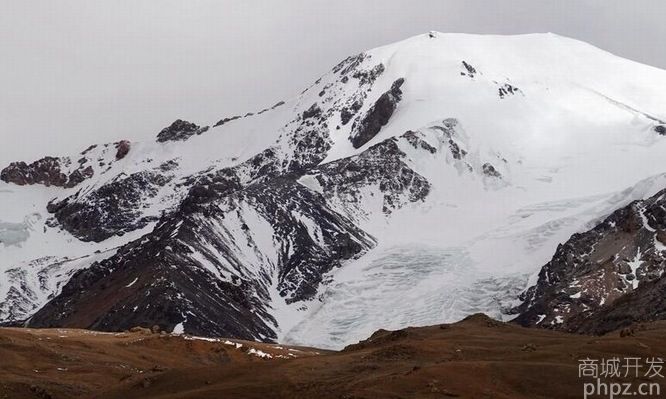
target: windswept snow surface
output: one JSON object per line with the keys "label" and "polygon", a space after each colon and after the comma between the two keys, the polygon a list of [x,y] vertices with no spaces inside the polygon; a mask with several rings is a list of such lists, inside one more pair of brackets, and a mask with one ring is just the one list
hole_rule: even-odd
{"label": "windswept snow surface", "polygon": [[[373,145],[411,130],[418,131],[437,152],[417,151],[399,142],[407,165],[431,184],[426,200],[409,203],[388,215],[382,211],[380,194],[373,196],[367,187],[360,204],[345,204],[333,197],[328,200],[376,239],[379,245],[358,260],[350,260],[328,274],[314,301],[286,303],[272,281],[270,309],[277,322],[279,342],[338,348],[355,341],[377,329],[441,323],[457,320],[472,312],[482,311],[497,317],[534,278],[540,267],[550,259],[559,243],[630,201],[650,196],[666,186],[666,138],[653,130],[666,119],[666,71],[622,59],[585,43],[551,34],[508,36],[445,34],[434,32],[368,51],[357,67],[366,71],[383,64],[383,72],[373,81],[357,114],[362,116],[395,81],[403,78],[402,97],[388,123],[367,143],[355,149],[349,139],[354,123],[341,123],[340,111],[333,112],[325,124],[330,145],[322,165],[362,153]],[[260,113],[234,120],[184,141],[133,143],[129,155],[75,188],[21,187],[0,183],[0,301],[15,283],[8,282],[8,271],[40,257],[90,259],[75,266],[83,268],[95,259],[111,256],[115,248],[150,231],[153,225],[96,243],[83,243],[61,229],[47,227],[46,203],[53,198],[63,199],[80,189],[85,193],[116,177],[154,168],[173,159],[179,166],[170,172],[174,178],[142,207],[142,214],[155,216],[174,208],[184,196],[180,183],[190,175],[237,165],[271,146],[284,161],[292,159],[296,151],[290,139],[296,118],[317,102],[323,109],[360,91],[357,79],[342,82],[334,69],[294,99]],[[445,155],[448,144],[437,130],[445,120],[456,120],[456,141],[466,149],[469,168]],[[274,253],[274,231],[258,216],[245,222],[257,235],[261,254]],[[307,174],[298,181],[311,191],[326,195],[317,179]],[[39,298],[25,302],[38,306],[59,291],[48,284]],[[485,164],[491,164],[500,177],[481,173]],[[30,315],[31,309],[9,317],[0,310],[0,320]],[[309,233],[316,239],[319,226],[304,222]],[[365,212],[352,212],[354,206]]]}

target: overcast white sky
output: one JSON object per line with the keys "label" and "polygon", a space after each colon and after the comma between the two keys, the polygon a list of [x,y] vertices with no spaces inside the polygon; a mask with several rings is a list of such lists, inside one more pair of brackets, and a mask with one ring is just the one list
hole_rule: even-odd
{"label": "overcast white sky", "polygon": [[254,111],[295,95],[348,55],[428,31],[509,34],[548,31],[580,39],[627,58],[666,69],[666,1],[658,0],[508,0],[486,1],[464,0],[342,0],[334,1],[312,0],[256,1],[244,0],[155,0],[59,1],[0,0],[0,161],[79,151],[91,143],[114,141],[122,138],[151,139],[160,129],[179,117],[207,125],[225,116]]}

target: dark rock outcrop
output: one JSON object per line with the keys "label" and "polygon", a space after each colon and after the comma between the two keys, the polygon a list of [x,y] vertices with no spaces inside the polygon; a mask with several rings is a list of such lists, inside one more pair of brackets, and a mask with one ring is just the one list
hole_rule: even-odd
{"label": "dark rock outcrop", "polygon": [[342,108],[340,115],[342,124],[345,125],[355,116],[362,106],[363,104],[362,98],[360,98],[355,101],[348,107],[346,106]]}
{"label": "dark rock outcrop", "polygon": [[[484,163],[482,166],[482,172],[487,176],[497,178],[501,178],[501,174],[492,164],[488,163]],[[452,151],[453,153],[453,148]]]}
{"label": "dark rock outcrop", "polygon": [[322,111],[320,107],[315,103],[313,104],[312,104],[310,108],[303,112],[302,117],[304,119],[308,119],[317,117],[321,115]]}
{"label": "dark rock outcrop", "polygon": [[157,136],[157,142],[176,141],[184,141],[195,135],[201,134],[207,131],[209,127],[201,127],[193,123],[179,119],[178,119],[169,126],[163,129]]}
{"label": "dark rock outcrop", "polygon": [[28,165],[24,161],[14,162],[0,172],[0,179],[6,182],[22,185],[42,184],[48,186],[58,186],[63,187],[67,184],[68,176],[63,173],[61,169],[62,167],[60,158],[50,157],[45,157]]}
{"label": "dark rock outcrop", "polygon": [[155,219],[143,216],[140,211],[142,200],[154,197],[160,188],[170,181],[168,175],[149,171],[144,171],[125,176],[121,175],[97,189],[84,195],[78,192],[72,196],[61,201],[49,204],[48,210],[54,214],[61,226],[81,240],[99,242],[115,235],[121,235],[125,233],[142,227]]}
{"label": "dark rock outcrop", "polygon": [[383,198],[382,212],[388,214],[406,203],[420,201],[424,199],[430,191],[430,185],[426,179],[407,166],[404,161],[405,153],[400,149],[398,144],[399,140],[406,140],[415,148],[432,153],[437,150],[412,132],[407,132],[399,138],[394,137],[372,146],[357,156],[346,158],[325,164],[311,171],[327,196],[340,196],[346,198],[350,204],[362,203],[360,196],[364,187],[377,186]]}
{"label": "dark rock outcrop", "polygon": [[401,78],[392,83],[391,89],[381,95],[379,98],[368,111],[363,118],[355,122],[352,128],[350,140],[355,148],[359,148],[368,142],[380,131],[382,127],[388,123],[402,97],[401,87],[405,80]]}
{"label": "dark rock outcrop", "polygon": [[46,157],[29,164],[21,161],[12,163],[0,172],[0,179],[5,182],[20,185],[26,185],[41,184],[47,186],[54,186],[70,188],[75,186],[84,180],[93,176],[94,172],[90,166],[84,166],[83,163],[76,169],[68,175],[64,171],[69,160],[61,158],[51,157]]}
{"label": "dark rock outcrop", "polygon": [[215,122],[214,127],[221,126],[229,122],[242,118],[242,116],[238,115],[235,116],[224,118],[220,120],[216,123]]}
{"label": "dark rock outcrop", "polygon": [[499,87],[498,92],[500,99],[504,98],[509,95],[514,95],[518,93],[522,93],[522,91],[518,88],[508,83],[505,84]]}
{"label": "dark rock outcrop", "polygon": [[477,71],[474,67],[465,61],[463,60],[462,62],[463,66],[465,69],[466,73],[464,72],[460,73],[464,75],[467,74],[468,76],[473,78],[476,75]]}
{"label": "dark rock outcrop", "polygon": [[129,153],[131,146],[129,141],[127,140],[118,141],[115,145],[117,151],[115,156],[116,160],[118,160],[122,159]]}
{"label": "dark rock outcrop", "polygon": [[67,182],[66,187],[73,187],[79,184],[85,180],[91,178],[94,174],[94,169],[90,166],[81,169],[80,168],[76,170],[70,174]]}

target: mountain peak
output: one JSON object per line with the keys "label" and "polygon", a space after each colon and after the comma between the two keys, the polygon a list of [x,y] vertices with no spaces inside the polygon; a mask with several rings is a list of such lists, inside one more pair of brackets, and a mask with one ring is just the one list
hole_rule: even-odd
{"label": "mountain peak", "polygon": [[0,177],[12,183],[1,186],[8,205],[0,209],[0,238],[5,262],[0,267],[0,318],[38,326],[73,325],[113,331],[140,325],[203,335],[224,335],[261,340],[284,340],[338,348],[381,327],[397,329],[414,324],[439,324],[481,311],[498,318],[526,285],[528,277],[550,258],[557,245],[596,219],[653,190],[627,190],[638,181],[663,171],[666,140],[660,133],[666,107],[666,72],[618,58],[586,44],[550,34],[506,36],[430,32],[346,58],[296,97],[257,112],[220,118],[210,129],[180,119],[160,131],[156,141],[91,147],[89,151],[34,164],[18,163]]}

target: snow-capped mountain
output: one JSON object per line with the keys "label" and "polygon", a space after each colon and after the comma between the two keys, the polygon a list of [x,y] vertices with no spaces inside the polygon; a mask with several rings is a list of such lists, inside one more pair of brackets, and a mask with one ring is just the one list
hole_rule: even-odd
{"label": "snow-capped mountain", "polygon": [[123,142],[95,146],[71,156],[45,158],[33,163],[13,163],[2,171],[0,190],[0,321],[23,321],[30,326],[68,326],[115,330],[155,324],[192,333],[339,347],[370,334],[373,330],[454,321],[479,310],[501,318],[525,288],[536,283],[540,266],[547,263],[560,243],[634,200],[645,199],[665,187],[657,175],[665,171],[666,71],[622,59],[582,42],[550,34],[510,36],[482,36],[431,32],[347,58],[295,98],[245,116],[226,116],[209,126],[178,120],[158,133],[155,142]]}

